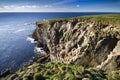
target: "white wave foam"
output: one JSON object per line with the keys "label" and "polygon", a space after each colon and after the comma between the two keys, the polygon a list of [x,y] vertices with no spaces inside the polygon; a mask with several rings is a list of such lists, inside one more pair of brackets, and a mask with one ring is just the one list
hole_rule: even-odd
{"label": "white wave foam", "polygon": [[26,26],[30,24],[29,23],[25,23],[22,25]]}
{"label": "white wave foam", "polygon": [[0,29],[0,31],[11,31],[15,29],[13,29]]}
{"label": "white wave foam", "polygon": [[30,37],[26,37],[28,38],[26,40],[31,42],[32,43],[37,43],[37,41],[34,41],[36,40]]}
{"label": "white wave foam", "polygon": [[26,30],[24,29],[19,29],[14,32],[15,33],[21,32]]}
{"label": "white wave foam", "polygon": [[23,25],[25,26],[32,25],[32,23],[24,23]]}
{"label": "white wave foam", "polygon": [[42,48],[36,47],[34,48],[34,52],[40,55],[41,56],[46,55],[46,53]]}
{"label": "white wave foam", "polygon": [[25,23],[22,25],[26,26],[31,25],[35,25],[35,23]]}

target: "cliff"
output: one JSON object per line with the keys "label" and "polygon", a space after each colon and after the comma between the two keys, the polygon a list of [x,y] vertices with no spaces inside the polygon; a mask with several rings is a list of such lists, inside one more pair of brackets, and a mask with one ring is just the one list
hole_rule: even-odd
{"label": "cliff", "polygon": [[120,78],[120,49],[120,14],[112,14],[108,15],[102,15],[86,16],[63,19],[49,20],[48,20],[40,22],[36,22],[36,29],[33,34],[32,37],[37,41],[36,50],[39,50],[40,57],[34,58],[35,63],[30,65],[27,65],[15,73],[9,73],[7,76],[6,73],[10,72],[8,71],[4,72],[1,76],[0,80],[119,80]]}
{"label": "cliff", "polygon": [[80,65],[86,67],[95,67],[99,68],[112,70],[117,69],[119,69],[120,65],[120,59],[119,54],[120,56],[120,49],[119,51],[120,45],[120,15],[100,15],[96,16],[88,16],[78,17],[66,19],[51,20],[42,22],[38,22],[36,23],[37,27],[33,35],[33,39],[34,37],[38,42],[37,46],[43,48],[43,49],[46,53],[50,55],[50,58],[51,62],[58,62],[68,64],[73,64]]}

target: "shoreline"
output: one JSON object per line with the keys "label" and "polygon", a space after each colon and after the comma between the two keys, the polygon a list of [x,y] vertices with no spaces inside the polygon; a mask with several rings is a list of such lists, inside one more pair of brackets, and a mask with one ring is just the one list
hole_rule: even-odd
{"label": "shoreline", "polygon": [[[114,76],[118,76],[117,73],[120,73],[119,68],[119,53],[120,43],[119,45],[120,39],[120,24],[119,22],[120,14],[116,14],[116,15],[109,14],[110,15],[85,16],[70,18],[63,19],[47,20],[49,21],[36,22],[36,29],[32,36],[37,43],[36,45],[38,49],[39,53],[41,50],[41,46],[46,53],[46,54],[40,57],[41,56],[37,57],[34,58],[35,64],[27,65],[23,68],[20,68],[23,70],[19,70],[15,73],[9,78],[19,79],[23,79],[27,78],[29,80],[29,78],[33,80],[41,79],[45,80],[46,79],[55,79],[55,78],[63,80],[64,79],[69,79],[73,80],[80,79],[86,79],[99,80],[106,79],[111,80],[109,79],[114,79]],[[115,56],[108,57],[110,53],[114,54]],[[101,68],[97,68],[98,65],[101,65]],[[104,64],[104,65],[101,64],[105,63]]]}

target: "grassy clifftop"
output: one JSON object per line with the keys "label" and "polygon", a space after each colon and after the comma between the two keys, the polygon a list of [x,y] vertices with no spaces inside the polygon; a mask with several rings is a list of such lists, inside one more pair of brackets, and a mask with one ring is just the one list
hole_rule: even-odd
{"label": "grassy clifftop", "polygon": [[[106,14],[104,15],[99,15],[85,16],[81,16],[70,18],[61,18],[53,20],[48,20],[40,22],[35,23],[38,25],[42,25],[46,28],[50,26],[49,25],[53,26],[55,24],[53,23],[59,22],[57,23],[64,24],[65,23],[74,21],[75,25],[77,22],[86,22],[86,25],[88,23],[92,23],[90,24],[94,23],[94,25],[91,29],[91,31],[95,32],[95,33],[99,35],[97,36],[101,38],[109,36],[116,37],[120,39],[120,14]],[[110,30],[106,31],[101,30],[106,27],[109,26],[110,28]]]}
{"label": "grassy clifftop", "polygon": [[36,23],[39,24],[46,24],[50,23],[55,22],[68,21],[73,19],[75,19],[73,20],[78,19],[82,21],[94,22],[98,23],[107,24],[112,24],[116,26],[118,26],[119,25],[120,27],[120,14],[106,14],[104,15],[99,15],[85,16],[81,16],[70,18],[62,18],[51,20],[39,22]]}

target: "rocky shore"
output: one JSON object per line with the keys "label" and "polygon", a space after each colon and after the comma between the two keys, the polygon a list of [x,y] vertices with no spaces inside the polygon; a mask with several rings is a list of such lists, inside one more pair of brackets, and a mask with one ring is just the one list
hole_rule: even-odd
{"label": "rocky shore", "polygon": [[27,66],[21,69],[15,73],[10,73],[7,75],[1,76],[1,80],[104,80],[119,80],[120,78],[120,70],[119,72],[120,66],[120,14],[110,14],[108,15],[103,15],[87,16],[77,17],[65,19],[48,20],[41,22],[36,22],[36,29],[33,34],[32,36],[37,42],[37,48],[41,51],[40,55],[42,56],[35,58],[34,59],[35,63]]}

